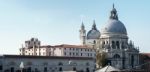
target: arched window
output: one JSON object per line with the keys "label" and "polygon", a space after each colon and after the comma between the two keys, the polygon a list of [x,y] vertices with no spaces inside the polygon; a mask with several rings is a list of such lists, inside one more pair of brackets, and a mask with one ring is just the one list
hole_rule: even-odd
{"label": "arched window", "polygon": [[75,62],[72,64],[75,66],[77,66],[77,63]]}
{"label": "arched window", "polygon": [[89,66],[89,63],[87,61],[86,66]]}
{"label": "arched window", "polygon": [[103,41],[104,46],[105,45],[105,41]]}
{"label": "arched window", "polygon": [[64,64],[61,62],[59,62],[58,65],[61,66]]}
{"label": "arched window", "polygon": [[116,42],[112,41],[112,48],[115,49],[115,43]]}
{"label": "arched window", "polygon": [[121,43],[121,48],[124,49],[124,42]]}
{"label": "arched window", "polygon": [[96,44],[96,41],[94,39],[93,43]]}
{"label": "arched window", "polygon": [[9,65],[13,65],[17,64],[13,61],[9,63]]}
{"label": "arched window", "polygon": [[28,61],[30,62],[27,62],[27,65],[30,66],[32,65],[32,62]]}
{"label": "arched window", "polygon": [[108,44],[108,41],[105,42]]}
{"label": "arched window", "polygon": [[48,65],[48,62],[44,62],[43,65],[46,66]]}
{"label": "arched window", "polygon": [[102,43],[102,47],[103,49],[105,45],[105,41],[103,41]]}
{"label": "arched window", "polygon": [[117,50],[118,49],[120,48],[120,45],[119,41],[116,41]]}
{"label": "arched window", "polygon": [[116,54],[112,57],[115,58],[120,58],[120,55]]}

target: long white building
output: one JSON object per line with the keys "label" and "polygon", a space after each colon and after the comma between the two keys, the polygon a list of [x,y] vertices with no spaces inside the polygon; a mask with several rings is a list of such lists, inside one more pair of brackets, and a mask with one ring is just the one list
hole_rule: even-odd
{"label": "long white building", "polygon": [[95,50],[94,48],[87,45],[69,45],[65,44],[52,46],[48,45],[40,45],[41,42],[36,38],[31,38],[30,40],[26,41],[25,42],[25,47],[24,45],[21,49],[20,47],[20,55],[24,55],[39,56],[57,56],[72,57],[95,57],[96,53],[95,55]]}
{"label": "long white building", "polygon": [[93,58],[87,57],[70,57],[54,56],[35,56],[19,55],[4,55],[0,56],[0,72],[20,72],[22,66],[24,68],[23,71],[26,72],[54,72],[71,71],[76,71],[89,72],[93,72],[95,69],[95,60]]}

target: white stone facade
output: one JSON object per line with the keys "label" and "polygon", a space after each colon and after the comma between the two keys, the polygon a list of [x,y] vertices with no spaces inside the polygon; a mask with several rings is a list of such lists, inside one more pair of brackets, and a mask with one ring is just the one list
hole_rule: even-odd
{"label": "white stone facade", "polygon": [[16,55],[2,55],[4,56],[0,56],[0,72],[16,72],[20,70],[20,65],[22,61],[24,68],[27,72],[39,71],[37,72],[54,72],[71,71],[78,71],[89,72],[93,72],[95,69],[95,60],[94,62],[93,58],[85,57],[66,57],[50,56],[32,56]]}
{"label": "white stone facade", "polygon": [[[114,7],[114,5],[113,4],[113,8],[111,12],[110,12],[111,14],[108,21],[105,26],[100,30],[102,31],[100,31],[96,28],[95,21],[94,22],[91,31],[90,29],[86,37],[81,36],[85,34],[86,34],[86,30],[81,27],[80,32],[80,36],[81,42],[86,41],[84,42],[85,44],[83,45],[91,45],[96,49],[97,49],[96,51],[101,53],[105,52],[107,54],[106,56],[107,60],[107,64],[109,64],[117,68],[121,69],[125,69],[134,68],[139,65],[139,48],[134,46],[133,42],[132,41],[128,41],[128,37],[126,29],[124,25],[118,18],[117,11]],[[82,26],[84,26],[83,24],[82,22]]]}

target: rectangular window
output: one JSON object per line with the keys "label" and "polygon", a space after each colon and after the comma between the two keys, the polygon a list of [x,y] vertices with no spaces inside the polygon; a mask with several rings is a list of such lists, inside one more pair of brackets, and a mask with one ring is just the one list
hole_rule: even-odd
{"label": "rectangular window", "polygon": [[92,53],[89,55],[92,56]]}
{"label": "rectangular window", "polygon": [[71,48],[70,49],[71,51]]}
{"label": "rectangular window", "polygon": [[81,50],[82,52],[82,49]]}
{"label": "rectangular window", "polygon": [[51,52],[49,52],[49,56],[51,56]]}
{"label": "rectangular window", "polygon": [[65,57],[66,56],[66,52],[64,52]]}
{"label": "rectangular window", "polygon": [[81,55],[82,57],[82,52]]}
{"label": "rectangular window", "polygon": [[70,55],[71,57],[71,53],[70,51]]}
{"label": "rectangular window", "polygon": [[78,53],[75,54],[78,56]]}

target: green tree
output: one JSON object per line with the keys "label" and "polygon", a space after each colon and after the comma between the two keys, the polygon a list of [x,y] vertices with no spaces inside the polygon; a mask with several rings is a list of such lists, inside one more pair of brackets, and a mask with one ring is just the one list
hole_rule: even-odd
{"label": "green tree", "polygon": [[98,52],[96,54],[96,63],[98,68],[104,67],[107,63],[106,54],[107,53],[101,52],[102,53]]}

